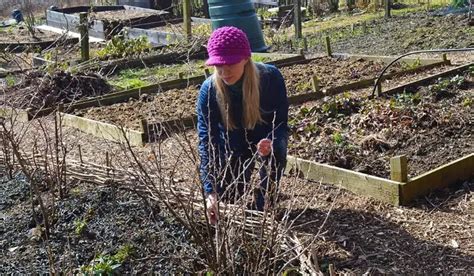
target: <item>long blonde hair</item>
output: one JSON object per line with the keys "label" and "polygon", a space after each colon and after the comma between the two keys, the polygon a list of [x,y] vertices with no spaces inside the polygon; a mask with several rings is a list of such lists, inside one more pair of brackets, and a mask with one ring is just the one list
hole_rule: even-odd
{"label": "long blonde hair", "polygon": [[[243,95],[242,99],[243,113],[243,127],[246,129],[254,129],[257,123],[262,122],[262,118],[260,112],[260,77],[259,70],[255,63],[250,58],[244,67],[243,80]],[[232,130],[236,129],[236,125],[233,120],[230,108],[230,98],[228,89],[222,79],[214,73],[213,78],[213,82],[216,88],[217,97],[217,101],[222,117],[225,126],[228,130]]]}

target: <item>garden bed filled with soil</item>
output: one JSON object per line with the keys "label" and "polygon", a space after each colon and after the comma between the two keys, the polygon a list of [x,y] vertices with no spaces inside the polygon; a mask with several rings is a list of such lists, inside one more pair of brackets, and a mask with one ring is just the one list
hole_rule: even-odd
{"label": "garden bed filled with soil", "polygon": [[118,103],[110,106],[98,107],[94,107],[86,109],[76,110],[73,114],[90,119],[113,124],[136,130],[140,128],[140,120],[146,119],[150,123],[155,123],[182,118],[186,118],[195,114],[195,109],[196,101],[199,90],[198,86],[194,86],[183,89],[174,89],[152,96],[143,93],[140,99],[122,103]]}
{"label": "garden bed filled with soil", "polygon": [[14,25],[9,27],[0,28],[0,45],[5,44],[26,43],[30,43],[46,41],[53,41],[61,37],[61,34],[56,33],[38,29],[34,28],[34,36],[30,33],[26,26],[22,24],[18,25]]}
{"label": "garden bed filled with soil", "polygon": [[[109,106],[93,107],[74,111],[74,114],[80,116],[90,119],[114,124],[137,130],[140,129],[140,120],[145,119],[150,122],[160,122],[195,116],[195,109],[196,101],[199,91],[199,86],[195,86],[182,89],[174,89],[165,91],[155,95],[143,94],[140,99],[123,103],[119,103]],[[395,79],[383,82],[384,90],[416,79],[418,79],[446,69],[448,66],[439,68],[434,68],[424,71],[418,73],[408,74]],[[357,94],[363,97],[370,95],[371,88],[358,90]],[[294,81],[291,76],[285,77],[287,84]],[[290,91],[288,96],[292,97]]]}
{"label": "garden bed filled with soil", "polygon": [[453,14],[441,15],[441,16],[428,12],[418,12],[400,15],[395,15],[388,19],[380,18],[363,23],[357,23],[353,29],[350,25],[343,27],[332,28],[322,33],[312,34],[308,33],[308,51],[313,52],[324,52],[324,36],[329,35],[331,39],[331,45],[334,52],[365,54],[395,55],[423,49],[437,49],[474,47],[474,28],[468,24],[468,19],[466,14],[457,15]]}
{"label": "garden bed filled with soil", "polygon": [[[332,58],[328,57],[320,57],[306,64],[298,64],[286,67],[280,69],[283,76],[286,81],[288,95],[305,93],[313,91],[311,80],[311,76],[317,76],[319,80],[319,85],[321,89],[338,86],[365,79],[375,78],[382,70],[386,65],[382,62],[377,62],[360,59],[353,60],[353,59]],[[396,72],[402,70],[401,65],[393,65],[386,74]]]}
{"label": "garden bed filled with soil", "polygon": [[358,92],[350,92],[331,97],[327,97],[320,101],[309,102],[297,107],[291,107],[290,117],[291,133],[289,154],[302,158],[387,178],[390,176],[389,159],[400,154],[408,157],[409,176],[413,177],[464,156],[473,152],[473,123],[474,79],[472,73],[442,79],[431,85],[409,90],[399,94],[372,99],[363,98]]}
{"label": "garden bed filled with soil", "polygon": [[47,242],[43,240],[41,232],[43,221],[40,209],[35,207],[36,218],[33,214],[31,207],[30,184],[20,172],[10,181],[1,171],[2,175],[0,179],[0,222],[0,251],[2,255],[0,262],[0,274],[47,274],[52,272],[53,267],[58,271],[74,274],[97,274],[101,273],[138,274],[152,271],[159,274],[190,273],[199,269],[195,262],[198,258],[198,251],[191,241],[189,233],[173,219],[155,205],[151,205],[131,191],[125,191],[78,182],[68,183],[69,194],[66,198],[54,201],[50,200],[50,192],[45,185],[41,187],[45,201],[51,203],[46,206],[50,212],[55,212],[52,232]]}
{"label": "garden bed filled with soil", "polygon": [[0,106],[13,107],[13,108],[38,110],[55,106],[62,103],[65,104],[74,102],[80,99],[95,97],[112,92],[113,90],[104,79],[94,73],[83,73],[73,74],[66,72],[57,72],[50,74],[38,71],[32,71],[25,74],[12,76],[10,81],[7,85],[0,101]]}

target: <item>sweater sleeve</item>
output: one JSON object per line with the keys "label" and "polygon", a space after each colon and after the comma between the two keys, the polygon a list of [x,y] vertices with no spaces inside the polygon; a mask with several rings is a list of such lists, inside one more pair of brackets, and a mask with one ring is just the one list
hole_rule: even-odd
{"label": "sweater sleeve", "polygon": [[200,177],[205,193],[213,193],[216,177],[216,166],[219,160],[220,137],[218,129],[218,119],[219,117],[217,105],[215,97],[212,97],[210,83],[210,79],[207,79],[202,85],[198,96],[196,109],[197,113],[197,129],[199,140],[199,146],[198,146],[200,158]]}

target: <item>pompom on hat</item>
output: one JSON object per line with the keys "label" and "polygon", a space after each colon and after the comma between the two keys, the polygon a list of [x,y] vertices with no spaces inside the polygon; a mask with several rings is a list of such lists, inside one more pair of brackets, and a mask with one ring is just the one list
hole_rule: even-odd
{"label": "pompom on hat", "polygon": [[216,29],[211,35],[207,47],[209,58],[206,62],[206,65],[210,66],[217,65],[230,65],[238,63],[242,60],[251,56],[251,51],[250,44],[246,35],[243,31],[235,27],[230,26],[227,26]]}

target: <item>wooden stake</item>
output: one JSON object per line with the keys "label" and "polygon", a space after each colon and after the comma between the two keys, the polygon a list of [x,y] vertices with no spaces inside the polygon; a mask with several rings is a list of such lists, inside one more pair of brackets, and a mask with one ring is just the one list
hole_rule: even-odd
{"label": "wooden stake", "polygon": [[80,20],[80,31],[81,51],[81,61],[85,61],[89,60],[89,45],[88,24],[88,13],[86,12],[82,12],[79,14]]}
{"label": "wooden stake", "polygon": [[396,156],[390,159],[390,163],[391,179],[392,180],[400,182],[407,182],[408,180],[408,174],[407,157],[404,155],[399,155],[401,156]]}
{"label": "wooden stake", "polygon": [[376,83],[377,87],[376,88],[376,97],[380,97],[382,93],[382,86],[380,81],[377,85],[377,79],[376,81],[375,79],[374,84],[375,85]]}
{"label": "wooden stake", "polygon": [[330,39],[329,36],[326,36],[325,38],[326,44],[326,48],[327,54],[330,58],[332,56],[332,52],[330,43]]}
{"label": "wooden stake", "polygon": [[444,52],[442,55],[442,59],[445,63],[446,62],[448,61],[447,56],[446,52],[445,54]]}
{"label": "wooden stake", "polygon": [[385,13],[384,17],[386,18],[390,18],[391,16],[391,0],[384,0],[385,2]]}
{"label": "wooden stake", "polygon": [[191,20],[191,1],[189,0],[184,0],[183,3],[183,21],[185,33],[188,41],[190,41],[192,35]]}
{"label": "wooden stake", "polygon": [[211,76],[210,71],[207,67],[204,71],[206,79],[207,78]]}
{"label": "wooden stake", "polygon": [[302,23],[301,4],[301,0],[296,0],[294,6],[294,21],[296,38],[300,39],[301,37],[302,39]]}
{"label": "wooden stake", "polygon": [[184,73],[183,72],[179,72],[178,74],[178,78],[181,79],[185,78],[184,77]]}
{"label": "wooden stake", "polygon": [[320,81],[317,76],[313,76],[311,80],[314,93],[315,92],[321,91],[320,90],[320,89],[319,85]]}
{"label": "wooden stake", "polygon": [[336,276],[335,267],[334,269],[334,264],[329,264],[329,275],[332,276]]}

